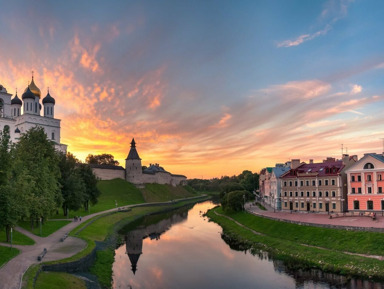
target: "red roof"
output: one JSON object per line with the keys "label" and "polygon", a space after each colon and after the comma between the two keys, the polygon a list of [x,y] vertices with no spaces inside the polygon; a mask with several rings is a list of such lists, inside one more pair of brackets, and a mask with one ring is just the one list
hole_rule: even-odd
{"label": "red roof", "polygon": [[320,163],[303,164],[298,167],[294,169],[289,170],[289,171],[280,177],[284,179],[286,178],[307,177],[316,177],[332,176],[337,175],[341,172],[344,167],[343,161],[331,161]]}

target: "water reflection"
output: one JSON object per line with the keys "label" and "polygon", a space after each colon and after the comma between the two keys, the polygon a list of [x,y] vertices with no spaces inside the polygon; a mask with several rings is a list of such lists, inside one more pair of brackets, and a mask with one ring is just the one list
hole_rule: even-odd
{"label": "water reflection", "polygon": [[[143,246],[143,240],[147,238],[158,241],[162,233],[166,232],[173,225],[181,222],[187,219],[189,207],[181,210],[175,211],[165,214],[161,214],[160,218],[164,218],[165,216],[170,215],[169,217],[158,221],[160,215],[155,215],[147,216],[135,223],[139,223],[139,225],[133,230],[127,232],[124,237],[126,245],[126,253],[128,256],[131,263],[131,271],[135,274],[137,270],[137,264],[141,254],[143,254],[142,250]],[[126,230],[126,228],[123,228],[122,231]]]}
{"label": "water reflection", "polygon": [[181,288],[185,289],[208,288],[232,289],[237,288],[260,288],[264,289],[281,288],[291,289],[295,288],[312,289],[338,288],[355,289],[384,289],[383,284],[353,279],[349,280],[344,277],[315,270],[298,270],[296,264],[291,264],[276,260],[265,251],[255,249],[234,240],[228,240],[222,233],[222,229],[216,224],[207,220],[202,214],[207,210],[215,205],[207,202],[195,206],[188,212],[188,208],[163,215],[154,215],[141,220],[125,228],[121,231],[126,243],[116,250],[115,262],[113,266],[113,288],[163,288],[172,289]]}

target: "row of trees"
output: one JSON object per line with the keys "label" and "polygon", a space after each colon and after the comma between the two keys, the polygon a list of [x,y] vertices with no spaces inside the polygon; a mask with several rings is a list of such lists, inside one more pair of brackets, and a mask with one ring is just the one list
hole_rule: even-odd
{"label": "row of trees", "polygon": [[259,175],[248,170],[244,170],[241,174],[232,177],[224,176],[220,178],[216,178],[209,180],[197,179],[193,179],[188,181],[188,185],[192,187],[196,190],[201,191],[220,192],[220,201],[222,206],[225,211],[238,211],[242,210],[245,202],[253,198],[252,192],[256,191],[258,188],[259,179]]}
{"label": "row of trees", "polygon": [[55,150],[53,141],[48,140],[43,128],[33,128],[21,136],[18,143],[12,144],[10,140],[9,126],[5,126],[4,130],[0,134],[0,228],[5,228],[8,242],[10,237],[10,230],[20,219],[29,219],[32,227],[40,221],[44,222],[46,218],[62,208],[67,215],[68,209],[77,210],[82,206],[87,209],[89,202],[96,203],[100,193],[96,186],[97,179],[88,165],[80,163],[73,155],[60,153]]}

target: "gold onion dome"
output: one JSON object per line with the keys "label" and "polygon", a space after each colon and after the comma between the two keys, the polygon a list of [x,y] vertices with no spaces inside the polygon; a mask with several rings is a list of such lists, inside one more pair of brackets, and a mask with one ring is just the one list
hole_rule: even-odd
{"label": "gold onion dome", "polygon": [[[41,97],[41,92],[39,88],[38,88],[34,82],[34,79],[32,75],[32,79],[30,85],[29,83],[29,88],[33,94],[39,98]],[[24,92],[26,92],[28,87],[27,87]]]}

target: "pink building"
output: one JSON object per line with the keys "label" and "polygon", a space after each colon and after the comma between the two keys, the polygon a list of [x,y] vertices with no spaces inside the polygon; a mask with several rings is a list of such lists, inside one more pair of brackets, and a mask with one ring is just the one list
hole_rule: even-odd
{"label": "pink building", "polygon": [[348,191],[348,211],[380,211],[384,210],[384,157],[382,154],[368,153],[346,171],[347,175]]}

